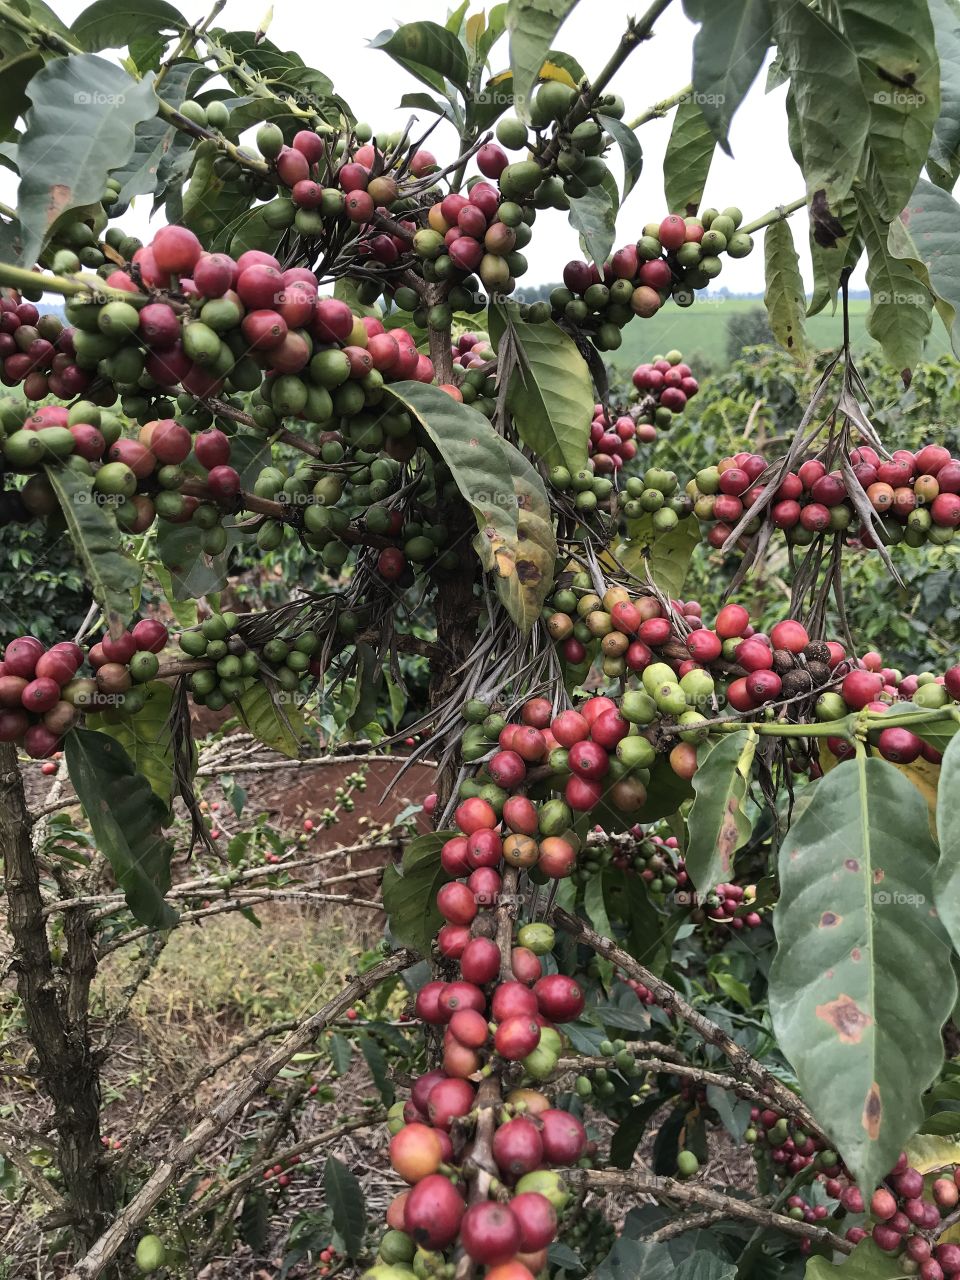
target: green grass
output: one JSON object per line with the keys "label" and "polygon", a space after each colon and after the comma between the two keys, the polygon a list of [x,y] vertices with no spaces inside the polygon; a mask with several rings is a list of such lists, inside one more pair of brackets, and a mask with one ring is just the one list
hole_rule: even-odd
{"label": "green grass", "polygon": [[[727,362],[726,346],[727,322],[735,313],[763,309],[762,298],[698,298],[691,307],[684,309],[668,303],[655,317],[630,323],[623,332],[623,345],[606,358],[618,368],[630,373],[637,364],[673,348],[679,349],[696,373],[709,367],[715,371],[721,370]],[[807,336],[816,347],[827,349],[839,347],[842,338],[842,318],[839,308],[834,316],[828,308],[806,321]],[[851,340],[855,351],[875,345],[865,330],[869,302],[865,299],[850,300]],[[926,345],[925,358],[933,360],[950,351],[948,336],[936,317]]]}

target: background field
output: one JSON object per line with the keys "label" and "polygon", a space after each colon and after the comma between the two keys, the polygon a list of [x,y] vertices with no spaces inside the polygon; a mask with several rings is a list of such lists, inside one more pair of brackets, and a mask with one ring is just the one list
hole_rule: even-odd
{"label": "background field", "polygon": [[[669,305],[654,317],[625,327],[622,348],[607,355],[606,360],[629,373],[639,363],[671,348],[679,348],[688,362],[698,373],[710,369],[718,373],[728,364],[727,335],[728,323],[736,316],[748,312],[763,312],[762,297],[728,298],[698,297],[691,307],[684,309]],[[839,346],[842,336],[842,319],[839,307],[835,316],[828,308],[807,320],[807,332],[812,343],[824,350]],[[866,332],[866,321],[869,305],[867,299],[851,299],[850,305],[852,343],[856,351],[878,347]],[[932,361],[950,350],[947,333],[936,315],[925,349],[925,358]]]}

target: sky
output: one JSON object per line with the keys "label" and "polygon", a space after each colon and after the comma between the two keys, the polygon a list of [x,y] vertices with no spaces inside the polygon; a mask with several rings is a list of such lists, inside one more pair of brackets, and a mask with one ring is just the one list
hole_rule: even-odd
{"label": "sky", "polygon": [[[296,50],[306,63],[326,73],[356,114],[382,133],[401,128],[411,113],[396,107],[402,94],[424,88],[383,53],[367,45],[381,31],[415,19],[445,20],[449,7],[445,0],[366,0],[356,5],[306,4],[301,0],[275,0],[267,34],[282,49]],[[733,120],[730,158],[717,148],[705,190],[704,207],[740,206],[748,222],[803,194],[804,182],[786,144],[785,87],[764,94],[765,67]],[[656,24],[654,38],[634,52],[609,86],[625,99],[627,121],[690,81],[694,24],[688,22],[678,0],[673,2]],[[577,58],[589,76],[600,70],[617,44],[629,12],[622,0],[582,0],[563,26],[555,44]],[[638,132],[644,153],[644,170],[619,214],[617,245],[637,239],[645,222],[658,221],[667,212],[662,186],[662,161],[670,131],[672,116],[648,123]],[[525,251],[530,265],[522,283],[532,285],[559,279],[565,261],[580,254],[577,236],[561,211],[540,212],[535,235]],[[716,283],[735,292],[763,292],[762,238],[752,255],[737,262],[724,258],[724,270]],[[266,0],[230,0],[217,22],[242,31],[256,29],[265,15]],[[141,197],[120,224],[144,238],[149,238],[149,197]],[[808,291],[812,282],[804,214],[800,212],[791,220]],[[445,124],[433,134],[429,147],[442,159],[453,152],[453,132]],[[52,0],[58,15],[69,24],[86,6],[77,0]],[[191,22],[203,18],[209,6],[201,0],[181,0],[178,7]],[[13,203],[14,185],[8,172],[0,169],[0,198]],[[501,71],[509,59],[506,37],[494,53],[493,71]],[[862,288],[862,266],[852,284]],[[618,157],[610,161],[619,178]],[[434,119],[424,114],[423,128]]]}

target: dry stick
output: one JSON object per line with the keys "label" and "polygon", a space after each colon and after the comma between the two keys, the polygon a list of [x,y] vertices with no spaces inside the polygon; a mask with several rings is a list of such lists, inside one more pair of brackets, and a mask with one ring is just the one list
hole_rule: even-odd
{"label": "dry stick", "polygon": [[671,1200],[683,1205],[712,1211],[720,1215],[799,1236],[846,1254],[853,1252],[854,1244],[826,1228],[794,1219],[751,1203],[728,1196],[700,1184],[683,1183],[673,1179],[659,1177],[642,1170],[585,1170],[571,1175],[571,1183],[601,1192],[623,1188],[654,1197],[658,1201]]}
{"label": "dry stick", "polygon": [[255,1064],[248,1078],[231,1088],[211,1111],[162,1161],[137,1194],[84,1256],[72,1268],[64,1280],[92,1280],[101,1275],[119,1253],[131,1231],[144,1222],[166,1191],[186,1169],[206,1144],[223,1131],[242,1110],[283,1068],[294,1054],[304,1050],[329,1023],[386,979],[415,963],[417,956],[404,948],[348,982],[341,992],[309,1017],[277,1047]]}
{"label": "dry stick", "polygon": [[0,1138],[0,1156],[15,1167],[24,1179],[40,1197],[46,1200],[55,1211],[64,1211],[67,1206],[41,1171],[23,1154],[10,1146],[4,1139]]}
{"label": "dry stick", "polygon": [[813,1116],[799,1097],[771,1074],[717,1025],[693,1008],[674,988],[640,964],[631,956],[608,939],[597,933],[583,922],[560,908],[553,908],[552,919],[561,929],[580,939],[618,968],[642,983],[652,992],[660,1006],[686,1023],[706,1042],[719,1049],[730,1062],[735,1075],[743,1077],[764,1094],[767,1099],[802,1127],[803,1131],[826,1138]]}
{"label": "dry stick", "polygon": [[[698,1066],[655,1058],[637,1057],[634,1061],[635,1070],[655,1073],[671,1074],[736,1093],[746,1099],[764,1106],[768,1106],[770,1099],[767,1095],[742,1081]],[[587,1069],[604,1068],[616,1068],[615,1058],[586,1056],[559,1059],[557,1065],[558,1069],[583,1071]]]}
{"label": "dry stick", "polygon": [[345,1134],[379,1124],[386,1119],[386,1112],[380,1112],[364,1118],[345,1122],[290,1147],[257,1164],[222,1187],[217,1189],[190,1210],[180,1221],[185,1226],[208,1212],[214,1205],[263,1175],[265,1171],[278,1163],[283,1164],[294,1157],[315,1149]]}
{"label": "dry stick", "polygon": [[203,1064],[176,1088],[168,1094],[150,1111],[143,1115],[126,1136],[123,1151],[116,1162],[120,1168],[126,1167],[148,1136],[172,1110],[189,1099],[191,1112],[196,1110],[196,1092],[201,1084],[218,1073],[250,1049],[271,1037],[288,1033],[296,1029],[299,1023],[297,1017],[278,1021],[234,1041],[219,1057]]}
{"label": "dry stick", "polygon": [[[180,913],[178,925],[193,922],[213,916],[243,910],[272,900],[289,901],[324,902],[352,906],[379,912],[383,909],[379,901],[343,895],[282,891],[250,892],[239,898],[235,897],[205,908]],[[156,931],[159,926],[144,926],[122,936],[99,951],[99,959]]]}
{"label": "dry stick", "polygon": [[[400,843],[396,838],[356,843],[318,852],[314,855],[248,869],[237,876],[237,883],[283,874],[306,867],[350,856],[361,852],[396,848]],[[122,909],[126,900],[122,893],[105,894],[48,903],[43,910],[46,915],[80,906],[117,907]],[[218,882],[223,872],[213,874],[182,882],[169,891],[168,897],[181,897],[197,894],[224,892]],[[343,877],[333,877],[312,883],[314,889],[333,882]],[[362,873],[352,873],[352,878],[359,878]],[[376,867],[369,870],[375,872],[383,868]],[[300,883],[300,887],[308,887],[306,883]],[[98,917],[109,913],[104,910]]]}

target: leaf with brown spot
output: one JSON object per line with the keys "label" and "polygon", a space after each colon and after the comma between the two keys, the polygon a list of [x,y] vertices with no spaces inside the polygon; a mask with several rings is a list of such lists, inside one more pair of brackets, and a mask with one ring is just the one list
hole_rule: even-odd
{"label": "leaf with brown spot", "polygon": [[815,1015],[832,1026],[843,1043],[854,1044],[861,1042],[864,1030],[871,1025],[872,1019],[848,996],[843,994],[827,1004],[816,1006]]}
{"label": "leaf with brown spot", "polygon": [[863,1127],[871,1141],[877,1141],[880,1132],[882,1113],[882,1105],[879,1086],[874,1082],[867,1094],[862,1113],[862,1121]]}
{"label": "leaf with brown spot", "polygon": [[[864,756],[838,765],[817,782],[811,799],[786,836],[778,863],[781,893],[773,918],[778,947],[769,978],[770,1010],[778,1044],[796,1072],[802,1095],[861,1186],[873,1186],[887,1172],[924,1119],[923,1092],[938,1074],[944,1058],[940,1029],[953,1008],[957,994],[948,941],[931,902],[936,849],[929,832],[925,800],[892,763]],[[819,927],[825,912],[838,918],[830,928]]]}
{"label": "leaf with brown spot", "polygon": [[512,557],[518,536],[518,514],[512,462],[508,455],[511,448],[476,409],[454,400],[437,386],[410,381],[389,384],[384,390],[408,411],[445,462],[461,494],[473,511],[479,531],[474,546],[486,570],[493,571],[496,557],[505,546]]}
{"label": "leaf with brown spot", "polygon": [[743,809],[758,739],[754,729],[746,729],[741,732],[725,733],[718,741],[706,743],[700,750],[700,762],[691,782],[696,796],[688,818],[688,846],[685,857],[686,869],[699,894],[706,895],[719,883],[732,875],[734,856],[750,835],[752,825]]}
{"label": "leaf with brown spot", "polygon": [[791,231],[788,223],[784,219],[767,228],[764,239],[765,278],[766,286],[764,300],[774,335],[782,347],[800,360],[807,358],[809,351],[804,325],[806,310],[805,290]]}
{"label": "leaf with brown spot", "polygon": [[518,519],[516,538],[498,541],[493,553],[497,572],[496,584],[497,592],[517,626],[524,632],[529,631],[540,614],[543,604],[553,587],[557,548],[549,501],[540,476],[519,450],[505,441],[501,441],[512,476]]}
{"label": "leaf with brown spot", "polygon": [[125,164],[133,152],[136,124],[156,115],[157,102],[152,73],[137,81],[119,66],[91,53],[53,59],[35,74],[25,90],[32,104],[25,116],[25,130],[18,146],[18,164],[22,177],[18,195],[18,215],[23,233],[21,263],[32,267],[53,224],[67,211],[98,201],[109,173]]}

